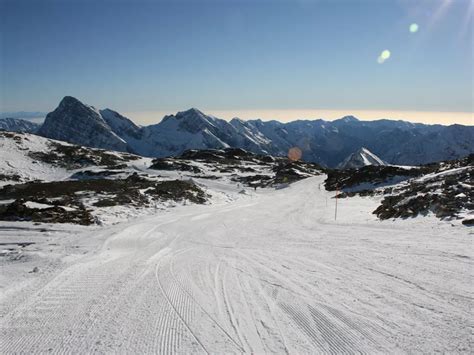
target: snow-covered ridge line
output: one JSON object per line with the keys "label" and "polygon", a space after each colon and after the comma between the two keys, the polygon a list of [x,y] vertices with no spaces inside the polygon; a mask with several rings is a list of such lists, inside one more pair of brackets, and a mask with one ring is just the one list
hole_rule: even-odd
{"label": "snow-covered ridge line", "polygon": [[[474,127],[457,125],[448,126],[415,124],[401,121],[380,120],[370,122],[360,121],[353,117],[346,117],[336,121],[313,120],[302,120],[285,123],[274,121],[249,120],[245,121],[235,118],[229,122],[204,113],[195,108],[172,115],[165,116],[161,122],[143,127],[137,125],[127,118],[110,109],[98,110],[72,97],[65,97],[54,111],[48,115],[38,134],[51,138],[63,140],[82,145],[122,151],[134,152],[143,156],[158,157],[177,155],[188,149],[217,149],[227,147],[237,147],[256,153],[278,156],[286,156],[290,148],[297,147],[302,151],[302,158],[307,161],[330,167],[335,167],[351,154],[366,146],[372,153],[364,152],[362,159],[363,164],[384,162],[397,165],[415,165],[436,161],[455,159],[474,153]],[[14,126],[8,129],[16,130]]]}

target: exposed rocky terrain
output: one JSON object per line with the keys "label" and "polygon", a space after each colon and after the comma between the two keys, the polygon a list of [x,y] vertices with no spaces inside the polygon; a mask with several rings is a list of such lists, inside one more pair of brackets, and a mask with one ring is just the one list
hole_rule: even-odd
{"label": "exposed rocky terrain", "polygon": [[[292,161],[284,157],[274,157],[267,155],[256,154],[239,148],[227,148],[219,150],[189,150],[174,158],[161,158],[153,160],[151,169],[189,171],[195,173],[197,177],[203,177],[203,172],[206,178],[218,178],[223,174],[229,175],[233,181],[239,182],[252,187],[266,187],[273,186],[278,184],[294,182],[309,177],[319,175],[325,170],[317,164],[300,161]],[[210,171],[204,172],[194,162],[202,163],[210,169]]]}
{"label": "exposed rocky terrain", "polygon": [[78,146],[27,134],[8,132],[0,132],[0,144],[4,150],[4,160],[0,163],[2,186],[0,190],[0,220],[10,220],[52,223],[71,223],[87,225],[103,222],[98,215],[105,216],[112,207],[125,210],[155,208],[168,203],[207,203],[210,197],[203,189],[200,180],[216,180],[232,182],[236,186],[256,188],[268,187],[294,182],[304,178],[321,174],[323,170],[317,165],[298,161],[292,162],[286,158],[260,155],[236,148],[228,148],[220,150],[189,150],[176,157],[150,159],[127,153],[109,151]]}
{"label": "exposed rocky terrain", "polygon": [[188,202],[201,204],[209,200],[204,191],[191,180],[178,180],[171,177],[162,178],[151,169],[149,175],[146,170],[152,161],[135,155],[78,146],[33,135],[9,132],[0,132],[0,145],[3,155],[0,165],[0,220],[10,220],[52,223],[71,223],[87,225],[101,222],[96,213],[106,215],[111,207],[122,208],[124,213],[129,209],[139,209],[154,208],[170,201],[174,203]]}
{"label": "exposed rocky terrain", "polygon": [[369,196],[378,195],[383,196],[380,206],[373,212],[381,219],[415,217],[419,215],[426,215],[431,212],[440,218],[461,218],[465,212],[474,211],[474,196],[473,192],[474,184],[474,154],[461,159],[425,165],[417,167],[405,168],[390,166],[368,166],[356,170],[328,171],[328,177],[325,183],[328,190],[339,190],[343,192],[338,197],[350,197],[356,195]]}
{"label": "exposed rocky terrain", "polygon": [[462,159],[414,167],[382,166],[371,165],[355,169],[337,170],[323,168],[316,164],[286,158],[254,153],[238,148],[188,150],[174,157],[150,159],[131,154],[77,146],[28,134],[0,132],[0,144],[3,150],[4,160],[0,162],[1,173],[0,178],[0,219],[87,224],[98,223],[111,211],[115,214],[139,209],[156,208],[167,203],[207,203],[212,197],[206,191],[210,181],[229,184],[241,189],[282,188],[289,184],[309,177],[327,174],[325,188],[329,191],[340,190],[339,197],[364,196],[376,196],[383,198],[374,212],[380,219],[413,217],[432,213],[440,218],[465,218],[466,211],[473,211],[472,186],[473,155]]}
{"label": "exposed rocky terrain", "polygon": [[207,195],[191,181],[174,180],[170,181],[159,181],[142,177],[135,173],[124,179],[105,179],[75,180],[48,182],[31,182],[23,184],[7,185],[0,189],[0,200],[14,200],[11,203],[0,205],[0,220],[29,221],[51,223],[71,223],[87,225],[99,222],[91,214],[93,207],[128,206],[142,208],[151,206],[158,201],[181,201],[185,200],[195,203],[204,203],[207,199]]}

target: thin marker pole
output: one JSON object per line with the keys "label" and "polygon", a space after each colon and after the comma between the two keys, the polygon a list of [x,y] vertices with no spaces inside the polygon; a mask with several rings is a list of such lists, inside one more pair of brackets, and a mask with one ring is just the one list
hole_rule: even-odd
{"label": "thin marker pole", "polygon": [[338,198],[339,190],[336,190],[335,203],[335,220],[337,220],[337,214]]}

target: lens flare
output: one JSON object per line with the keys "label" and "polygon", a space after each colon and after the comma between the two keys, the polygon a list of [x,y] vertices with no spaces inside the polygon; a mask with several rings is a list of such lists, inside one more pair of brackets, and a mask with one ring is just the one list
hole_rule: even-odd
{"label": "lens flare", "polygon": [[291,161],[295,161],[300,160],[302,156],[302,152],[300,148],[296,147],[293,147],[289,149],[288,153],[288,157]]}
{"label": "lens flare", "polygon": [[391,52],[388,50],[384,50],[381,54],[381,58],[385,60],[389,59],[391,55]]}
{"label": "lens flare", "polygon": [[409,28],[409,30],[411,33],[415,33],[418,32],[419,28],[418,24],[414,23],[412,23]]}
{"label": "lens flare", "polygon": [[378,63],[381,64],[382,64],[391,57],[391,52],[389,50],[385,50],[383,51],[382,51],[377,60]]}

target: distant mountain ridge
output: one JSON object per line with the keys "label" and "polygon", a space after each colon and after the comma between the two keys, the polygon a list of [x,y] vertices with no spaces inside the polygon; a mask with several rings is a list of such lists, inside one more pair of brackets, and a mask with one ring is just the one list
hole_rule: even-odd
{"label": "distant mountain ridge", "polygon": [[41,124],[35,123],[27,120],[15,118],[7,117],[5,118],[0,118],[0,129],[8,131],[12,131],[22,133],[36,133],[41,126]]}
{"label": "distant mountain ridge", "polygon": [[45,117],[47,113],[41,112],[17,111],[19,112],[0,112],[0,119],[8,118],[25,119],[25,120],[30,119],[36,119],[43,118]]}
{"label": "distant mountain ridge", "polygon": [[286,156],[289,148],[298,147],[302,152],[302,159],[330,167],[335,167],[351,154],[364,147],[388,164],[413,165],[459,158],[474,153],[474,127],[458,125],[445,126],[439,125],[429,125],[384,119],[375,121],[361,121],[350,115],[334,121],[316,120],[301,120],[284,123],[278,121],[242,120],[237,118],[227,121],[204,113],[195,108],[172,115],[165,116],[161,122],[147,126],[139,126],[129,119],[110,109],[98,110],[81,102],[73,97],[66,96],[54,111],[48,114],[38,133],[45,137],[91,147],[136,153],[144,156],[159,157],[177,155],[188,149],[210,149],[232,147],[242,148],[255,153],[269,154],[277,156]]}

